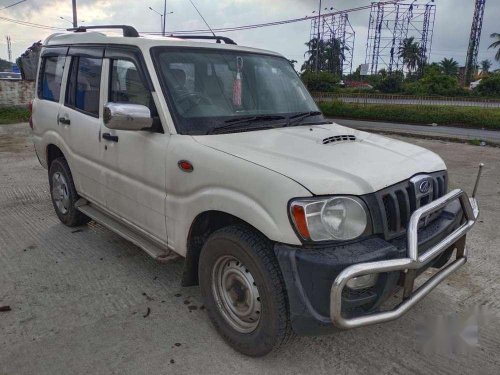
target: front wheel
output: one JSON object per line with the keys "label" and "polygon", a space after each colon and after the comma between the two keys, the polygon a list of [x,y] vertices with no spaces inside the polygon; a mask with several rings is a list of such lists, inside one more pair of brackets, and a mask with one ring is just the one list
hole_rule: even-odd
{"label": "front wheel", "polygon": [[264,237],[250,228],[243,226],[231,226],[214,232],[208,239],[203,247],[199,264],[199,275],[201,291],[209,316],[218,332],[237,351],[250,356],[263,356],[277,349],[285,343],[292,333],[290,325],[286,291],[280,270],[274,255],[271,243]]}

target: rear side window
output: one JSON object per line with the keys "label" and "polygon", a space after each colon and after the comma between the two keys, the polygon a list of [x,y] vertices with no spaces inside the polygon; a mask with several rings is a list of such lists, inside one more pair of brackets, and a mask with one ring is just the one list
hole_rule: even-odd
{"label": "rear side window", "polygon": [[58,102],[60,98],[61,85],[66,56],[52,56],[43,58],[41,72],[38,87],[38,98]]}
{"label": "rear side window", "polygon": [[98,58],[76,57],[72,57],[71,71],[68,80],[66,98],[66,105],[95,116],[99,116],[100,89],[101,75],[102,59]]}

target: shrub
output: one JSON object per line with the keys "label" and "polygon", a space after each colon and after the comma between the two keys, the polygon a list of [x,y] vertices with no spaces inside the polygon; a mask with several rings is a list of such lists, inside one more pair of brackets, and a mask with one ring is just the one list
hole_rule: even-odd
{"label": "shrub", "polygon": [[494,74],[482,79],[476,90],[478,94],[485,96],[500,96],[500,74]]}
{"label": "shrub", "polygon": [[319,72],[315,72],[307,70],[302,73],[301,78],[304,83],[310,91],[327,92],[333,92],[339,90],[338,84],[340,81],[339,77],[332,73],[323,71]]}
{"label": "shrub", "polygon": [[428,96],[432,95],[447,96],[463,95],[464,91],[459,83],[458,78],[444,74],[435,66],[432,65],[427,68],[423,77],[419,80],[414,82],[404,84],[404,90],[406,94],[421,96]]}
{"label": "shrub", "polygon": [[380,80],[375,86],[375,90],[376,89],[384,93],[396,93],[401,92],[403,86],[404,76],[401,74],[393,73]]}
{"label": "shrub", "polygon": [[337,101],[333,102],[324,102],[319,105],[325,116],[331,117],[386,121],[404,123],[411,123],[424,124],[437,123],[441,125],[460,125],[468,127],[479,128],[500,129],[500,109],[496,108],[466,107],[441,106],[435,105],[422,106],[410,105],[362,104],[348,103]]}

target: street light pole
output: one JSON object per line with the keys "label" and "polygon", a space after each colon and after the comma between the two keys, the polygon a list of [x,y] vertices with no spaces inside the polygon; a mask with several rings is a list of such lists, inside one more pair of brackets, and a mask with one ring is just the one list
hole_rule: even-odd
{"label": "street light pole", "polygon": [[77,17],[77,13],[76,0],[72,0],[73,18],[73,27],[76,28],[78,27]]}
{"label": "street light pole", "polygon": [[163,17],[163,21],[162,36],[165,37],[166,29],[166,14],[167,16],[166,7],[166,0],[164,0],[164,8]]}
{"label": "street light pole", "polygon": [[162,14],[150,6],[149,9],[154,12],[161,16],[161,28],[162,36],[165,36],[166,34],[166,16],[174,13],[173,11],[166,13],[166,4],[164,8],[165,13]]}

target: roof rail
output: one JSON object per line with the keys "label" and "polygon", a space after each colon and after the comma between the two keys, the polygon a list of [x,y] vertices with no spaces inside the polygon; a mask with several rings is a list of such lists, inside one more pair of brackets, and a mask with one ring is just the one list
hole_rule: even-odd
{"label": "roof rail", "polygon": [[138,32],[134,27],[127,25],[97,25],[95,26],[80,26],[76,28],[71,28],[66,30],[68,31],[81,32],[86,32],[87,30],[98,29],[122,29],[123,31],[123,36],[126,37],[139,37],[139,33]]}
{"label": "roof rail", "polygon": [[209,40],[216,40],[217,43],[221,43],[223,40],[225,44],[229,44],[236,45],[238,44],[231,39],[227,37],[214,35],[213,36],[205,35],[177,35],[171,34],[170,37],[178,38],[183,39],[188,39]]}

